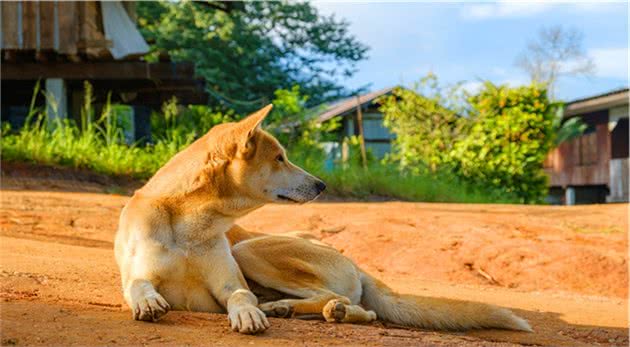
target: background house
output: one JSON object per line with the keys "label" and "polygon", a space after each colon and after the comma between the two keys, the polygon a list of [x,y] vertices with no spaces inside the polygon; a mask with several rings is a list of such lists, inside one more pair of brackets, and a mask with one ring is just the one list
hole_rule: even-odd
{"label": "background house", "polygon": [[[550,152],[544,164],[545,171],[550,176],[550,202],[558,204],[600,203],[609,202],[627,202],[629,194],[628,182],[629,132],[628,117],[629,92],[626,88],[607,93],[568,102],[564,110],[563,118],[579,117],[588,126],[584,133],[577,138],[562,144]],[[359,107],[363,119],[362,123],[366,149],[377,159],[383,158],[391,149],[391,141],[396,137],[383,125],[383,115],[374,102],[378,97],[390,94],[393,87],[342,100],[327,107],[317,118],[321,123],[336,117],[342,117],[338,142],[329,144],[330,164],[343,156],[342,140],[346,137],[359,136]]]}
{"label": "background house", "polygon": [[569,204],[582,203],[596,203],[628,201],[628,150],[629,146],[628,107],[629,93],[627,88],[607,93],[573,101],[566,104],[564,118],[579,117],[586,123],[588,127],[582,136],[562,144],[550,153],[545,163],[545,169],[550,178],[550,195],[552,202]]}
{"label": "background house", "polygon": [[366,150],[370,152],[373,156],[379,159],[383,158],[391,149],[391,142],[394,136],[383,124],[383,115],[378,109],[379,105],[375,104],[375,100],[380,97],[391,93],[394,88],[392,87],[344,99],[334,103],[325,108],[317,118],[319,122],[324,122],[336,117],[340,117],[342,126],[339,133],[339,140],[337,143],[329,144],[329,150],[333,158],[337,159],[342,156],[341,142],[345,137],[360,136],[359,117],[359,110],[360,108],[362,121],[361,123],[364,137]]}
{"label": "background house", "polygon": [[[142,56],[149,52],[149,47],[135,25],[135,2],[103,1],[72,2],[68,1],[32,2],[27,1],[9,2],[0,3],[2,71],[1,75],[2,91],[2,118],[17,127],[23,123],[28,112],[35,85],[39,81],[47,94],[55,99],[55,105],[48,104],[49,117],[72,117],[78,120],[83,99],[84,81],[89,81],[93,86],[96,110],[105,102],[110,91],[112,103],[122,103],[130,106],[129,117],[133,118],[132,139],[148,138],[150,129],[149,117],[152,110],[159,109],[163,103],[174,95],[184,104],[206,104],[207,98],[202,80],[195,78],[194,63],[174,63],[164,56],[160,62],[150,63],[143,61]],[[36,106],[46,106],[46,98],[41,96],[36,99]]]}

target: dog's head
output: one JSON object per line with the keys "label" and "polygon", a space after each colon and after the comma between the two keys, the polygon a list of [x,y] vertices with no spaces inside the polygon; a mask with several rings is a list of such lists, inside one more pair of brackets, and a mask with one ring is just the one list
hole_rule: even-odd
{"label": "dog's head", "polygon": [[[229,153],[230,158],[226,170],[231,179],[232,183],[239,193],[259,202],[304,203],[312,200],[319,196],[326,186],[324,182],[303,170],[289,161],[285,150],[275,138],[261,128],[261,124],[273,106],[269,105],[239,122],[225,125],[229,135],[230,148]],[[222,138],[227,141],[226,137]]]}

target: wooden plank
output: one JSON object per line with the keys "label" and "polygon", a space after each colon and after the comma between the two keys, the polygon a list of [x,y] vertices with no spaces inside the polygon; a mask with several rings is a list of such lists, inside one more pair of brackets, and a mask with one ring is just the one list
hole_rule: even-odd
{"label": "wooden plank", "polygon": [[86,1],[81,3],[80,3],[82,14],[80,22],[80,38],[79,49],[84,50],[87,55],[91,57],[99,57],[108,55],[109,53],[108,47],[111,47],[111,41],[107,40],[103,32],[102,23],[101,26],[100,6],[97,1]]}
{"label": "wooden plank", "polygon": [[18,40],[18,5],[21,5],[17,2],[8,2],[2,1],[0,3],[2,14],[2,49],[16,49],[20,48]]}
{"label": "wooden plank", "polygon": [[58,52],[64,54],[76,54],[77,50],[78,34],[79,34],[78,21],[77,2],[61,1],[57,3],[58,8],[59,44]]}
{"label": "wooden plank", "polygon": [[39,2],[40,31],[40,50],[51,50],[55,48],[55,41],[54,37],[55,33],[55,12],[56,2],[47,1]]}
{"label": "wooden plank", "polygon": [[80,3],[82,11],[81,22],[80,20],[81,32],[81,40],[86,42],[95,41],[100,41],[105,40],[105,38],[98,26],[98,21],[99,17],[98,12],[98,3],[95,1],[87,1]]}
{"label": "wooden plank", "polygon": [[29,1],[22,1],[22,34],[23,40],[22,45],[22,49],[34,50],[38,49],[38,12],[39,8],[37,2]]}
{"label": "wooden plank", "polygon": [[85,30],[84,26],[86,13],[86,1],[81,1],[76,3],[76,10],[78,30],[78,38],[79,42],[81,42],[85,40]]}
{"label": "wooden plank", "polygon": [[119,61],[121,62],[75,63],[58,63],[52,62],[44,64],[32,63],[4,63],[1,78],[15,80],[29,80],[43,78],[89,79],[117,80],[144,79],[157,81],[162,80],[185,80],[194,78],[194,65],[191,63],[152,63]]}

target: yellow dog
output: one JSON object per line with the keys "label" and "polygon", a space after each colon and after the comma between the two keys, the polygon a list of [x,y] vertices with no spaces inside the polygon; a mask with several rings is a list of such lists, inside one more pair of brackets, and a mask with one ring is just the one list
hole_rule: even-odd
{"label": "yellow dog", "polygon": [[[386,286],[363,271],[337,251],[304,234],[294,233],[281,236],[273,236],[249,232],[233,224],[236,219],[270,202],[303,203],[313,200],[326,188],[323,182],[289,162],[282,145],[259,126],[271,109],[269,105],[239,122],[219,125],[175,156],[151,178],[145,186],[136,192],[122,211],[115,243],[115,256],[121,272],[123,294],[136,320],[156,321],[170,309],[210,312],[227,312],[232,329],[244,333],[258,333],[270,327],[266,316],[286,317],[319,316],[329,321],[344,322],[367,322],[379,319],[407,326],[442,329],[462,329],[491,327],[531,331],[527,322],[505,309],[483,304],[396,294]],[[259,305],[257,296],[250,291],[247,281],[265,303]]]}

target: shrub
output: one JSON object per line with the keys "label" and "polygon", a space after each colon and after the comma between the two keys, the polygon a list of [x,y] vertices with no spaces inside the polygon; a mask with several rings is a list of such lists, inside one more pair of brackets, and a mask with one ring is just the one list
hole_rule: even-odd
{"label": "shrub", "polygon": [[554,126],[558,104],[550,103],[544,88],[534,85],[515,88],[504,86],[496,86],[487,81],[480,93],[470,98],[470,103],[474,111],[472,125],[465,137],[456,142],[450,156],[458,174],[478,184],[487,184],[514,194],[520,198],[522,202],[531,203],[541,202],[547,191],[547,178],[543,170],[543,161],[554,144],[555,138]]}
{"label": "shrub", "polygon": [[381,105],[379,109],[384,115],[384,124],[397,136],[393,142],[393,152],[387,157],[387,161],[398,164],[404,169],[416,173],[433,172],[449,160],[449,153],[460,132],[462,120],[454,111],[446,107],[447,102],[443,97],[435,76],[429,75],[416,84],[415,89],[395,88],[391,94],[378,100]]}
{"label": "shrub", "polygon": [[546,194],[547,186],[546,176],[542,168],[545,157],[554,144],[559,123],[556,115],[560,105],[549,102],[545,88],[537,85],[514,88],[499,86],[486,82],[477,94],[470,96],[462,103],[461,98],[463,94],[454,87],[447,93],[441,92],[434,77],[430,76],[421,81],[420,86],[424,88],[426,95],[421,95],[417,90],[397,89],[389,96],[381,100],[386,124],[397,137],[392,155],[387,158],[390,162],[399,163],[402,170],[418,174],[441,172],[448,172],[473,185],[503,192],[508,195],[517,197],[518,201],[529,203],[541,202]]}

